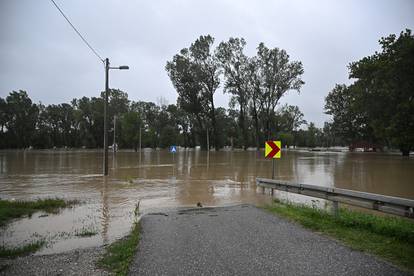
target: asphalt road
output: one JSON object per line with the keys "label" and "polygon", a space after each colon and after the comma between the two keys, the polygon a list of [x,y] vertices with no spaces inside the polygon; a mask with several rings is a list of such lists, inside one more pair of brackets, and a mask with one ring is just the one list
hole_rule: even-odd
{"label": "asphalt road", "polygon": [[372,256],[348,248],[331,239],[305,229],[300,226],[268,213],[263,210],[247,205],[229,207],[215,208],[203,208],[145,215],[141,220],[142,232],[142,238],[132,265],[130,269],[130,275],[377,275],[407,275],[395,267]]}

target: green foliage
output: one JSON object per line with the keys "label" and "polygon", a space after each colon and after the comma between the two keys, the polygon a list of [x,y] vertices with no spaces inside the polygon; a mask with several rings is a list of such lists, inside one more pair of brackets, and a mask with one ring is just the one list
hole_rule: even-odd
{"label": "green foliage", "polygon": [[264,129],[266,134],[266,138],[270,139],[272,135],[271,126],[272,118],[280,99],[284,95],[290,90],[295,90],[299,92],[301,87],[304,83],[301,77],[304,71],[301,61],[290,61],[289,56],[285,50],[277,48],[270,49],[265,46],[264,43],[260,43],[257,49],[257,56],[256,61],[257,65],[256,70],[258,72],[256,76],[255,81],[259,91],[259,97],[257,98],[262,108],[262,115],[264,122]]}
{"label": "green foliage", "polygon": [[244,38],[231,38],[226,42],[221,42],[217,48],[216,53],[217,60],[218,58],[224,71],[224,75],[226,80],[224,87],[224,92],[232,94],[232,101],[238,105],[239,109],[238,126],[241,131],[241,138],[243,147],[246,148],[248,145],[247,120],[248,105],[251,94],[250,76],[250,62],[248,57],[243,52],[246,45]]}
{"label": "green foliage", "polygon": [[134,148],[136,151],[138,146],[139,140],[139,136],[140,128],[144,128],[142,121],[139,116],[139,113],[137,112],[132,111],[132,112],[125,113],[121,119],[121,124],[123,136],[122,135],[122,140],[124,144]]}
{"label": "green foliage", "polygon": [[213,52],[212,47],[215,39],[209,35],[205,36],[200,36],[189,48],[185,48],[175,55],[171,61],[168,61],[165,68],[178,94],[177,102],[179,107],[195,117],[195,123],[196,127],[193,131],[197,132],[199,140],[202,146],[206,148],[207,143],[205,138],[207,130],[211,128],[210,133],[212,133],[212,143],[218,150],[217,143],[217,139],[218,131],[216,125],[216,121],[214,101],[214,94],[220,83],[220,69],[219,64]]}
{"label": "green foliage", "polygon": [[399,37],[392,35],[380,40],[382,51],[350,64],[350,78],[357,79],[351,86],[338,85],[330,92],[326,99],[326,113],[333,116],[333,131],[343,137],[349,142],[363,140],[390,146],[398,147],[405,156],[414,148],[414,77],[414,37],[409,29],[400,33]]}
{"label": "green foliage", "polygon": [[103,267],[108,269],[117,275],[127,275],[128,273],[129,266],[132,260],[139,242],[140,236],[140,227],[138,223],[135,223],[131,232],[129,235],[115,242],[108,246],[105,254],[98,264]]}
{"label": "green foliage", "polygon": [[18,92],[14,91],[7,96],[5,101],[2,99],[2,108],[5,108],[6,112],[2,111],[3,120],[2,129],[4,126],[7,130],[5,137],[12,147],[28,147],[30,144],[30,137],[35,133],[37,117],[39,111],[37,106],[33,104],[26,91],[19,90]]}
{"label": "green foliage", "polygon": [[409,269],[414,270],[414,223],[405,219],[393,217],[378,216],[340,208],[339,217],[336,218],[326,211],[302,205],[296,205],[289,203],[281,203],[276,201],[272,204],[264,207],[266,210],[299,223],[304,226],[313,230],[333,237],[343,242],[347,245],[357,250],[365,251],[382,257],[398,265]]}

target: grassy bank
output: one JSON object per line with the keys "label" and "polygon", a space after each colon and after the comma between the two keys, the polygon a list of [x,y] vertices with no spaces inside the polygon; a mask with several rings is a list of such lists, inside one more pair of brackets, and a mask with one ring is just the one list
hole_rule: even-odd
{"label": "grassy bank", "polygon": [[[49,213],[54,213],[58,212],[62,208],[69,207],[79,202],[76,201],[66,201],[62,199],[54,198],[56,199],[39,199],[35,201],[18,201],[0,200],[0,227],[5,225],[13,219],[28,216],[30,217],[33,213],[41,211]],[[20,256],[29,254],[35,252],[44,246],[47,242],[43,239],[40,239],[21,246],[15,247],[10,247],[0,246],[0,257],[5,258],[14,258]]]}
{"label": "grassy bank", "polygon": [[381,257],[403,268],[414,271],[414,222],[399,218],[378,216],[345,209],[341,209],[338,218],[336,218],[326,211],[310,207],[276,201],[271,204],[264,206],[264,209],[288,219],[299,223],[305,227],[332,237],[340,241],[354,249],[370,253]]}
{"label": "grassy bank", "polygon": [[77,203],[76,201],[66,201],[62,199],[54,198],[56,199],[40,199],[33,201],[18,201],[0,200],[0,226],[2,226],[12,219],[21,217],[26,216],[30,216],[34,213],[39,211],[43,211],[49,213],[56,213],[59,209],[69,207]]}
{"label": "grassy bank", "polygon": [[107,250],[103,257],[98,263],[98,265],[109,270],[117,275],[127,275],[129,267],[135,253],[140,237],[140,225],[136,222],[133,226],[131,233],[127,236],[113,243],[107,247]]}

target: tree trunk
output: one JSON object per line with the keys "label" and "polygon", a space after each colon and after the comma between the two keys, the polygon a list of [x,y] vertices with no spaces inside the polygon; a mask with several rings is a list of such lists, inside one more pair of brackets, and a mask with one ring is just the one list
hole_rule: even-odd
{"label": "tree trunk", "polygon": [[211,92],[210,100],[212,109],[211,111],[211,115],[213,131],[213,141],[215,150],[218,151],[218,138],[216,126],[215,110],[213,98],[213,94]]}
{"label": "tree trunk", "polygon": [[203,130],[202,120],[201,119],[199,115],[197,113],[196,118],[196,119],[198,126],[198,136],[201,148],[205,149],[207,148],[206,144],[205,133]]}
{"label": "tree trunk", "polygon": [[246,150],[247,148],[247,136],[245,120],[245,111],[244,104],[241,103],[243,102],[239,102],[240,106],[240,110],[239,125],[242,131],[243,149]]}
{"label": "tree trunk", "polygon": [[260,136],[259,127],[258,116],[256,106],[254,102],[253,107],[253,111],[254,111],[253,115],[255,124],[256,140],[256,145],[257,149],[255,150],[259,151],[260,145]]}

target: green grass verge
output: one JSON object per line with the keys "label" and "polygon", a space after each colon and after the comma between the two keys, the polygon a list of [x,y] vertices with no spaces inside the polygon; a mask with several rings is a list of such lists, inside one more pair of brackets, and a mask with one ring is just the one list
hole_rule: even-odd
{"label": "green grass verge", "polygon": [[18,201],[0,200],[0,226],[2,226],[12,219],[21,217],[26,216],[30,216],[34,213],[40,211],[44,211],[50,213],[56,213],[59,209],[63,208],[68,207],[79,202],[76,201],[66,201],[62,199],[54,198],[56,199],[39,199],[35,201]]}
{"label": "green grass verge", "polygon": [[393,263],[402,268],[414,271],[414,222],[405,219],[393,217],[385,217],[353,211],[346,209],[340,209],[339,216],[337,219],[327,211],[301,205],[295,205],[291,203],[282,203],[276,200],[274,203],[264,206],[264,209],[288,219],[297,222],[305,227],[332,237],[340,241],[354,249],[370,253],[381,257]]}
{"label": "green grass verge", "polygon": [[129,266],[136,251],[137,246],[140,238],[140,227],[139,223],[134,223],[131,233],[127,236],[117,241],[108,246],[106,252],[103,257],[99,260],[98,265],[109,270],[117,275],[127,275]]}
{"label": "green grass verge", "polygon": [[21,247],[7,248],[3,246],[0,246],[0,257],[3,258],[15,258],[19,256],[26,255],[35,252],[45,245],[46,244],[46,240],[40,240],[38,241],[32,242]]}

